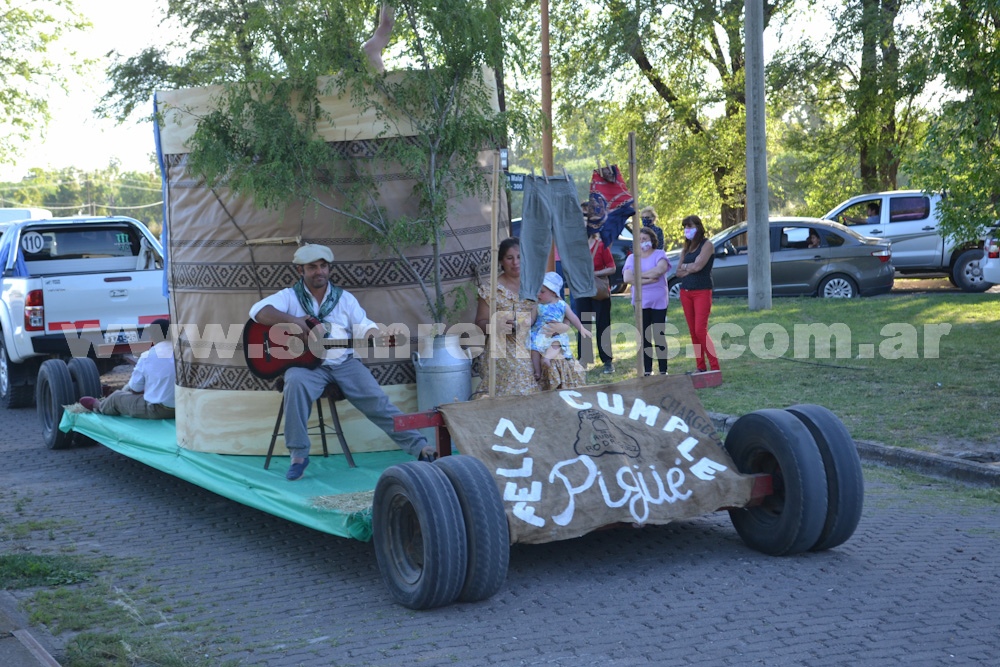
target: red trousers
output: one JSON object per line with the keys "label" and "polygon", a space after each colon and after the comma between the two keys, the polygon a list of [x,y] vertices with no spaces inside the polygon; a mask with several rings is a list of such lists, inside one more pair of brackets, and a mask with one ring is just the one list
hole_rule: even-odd
{"label": "red trousers", "polygon": [[712,306],[712,289],[689,290],[680,289],[680,298],[686,321],[690,332],[698,372],[707,370],[706,366],[712,370],[719,370],[719,364],[713,343],[708,334],[708,321]]}

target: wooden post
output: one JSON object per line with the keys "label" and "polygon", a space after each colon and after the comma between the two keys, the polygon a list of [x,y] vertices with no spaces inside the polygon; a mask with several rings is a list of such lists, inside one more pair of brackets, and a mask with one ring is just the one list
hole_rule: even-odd
{"label": "wooden post", "polygon": [[634,309],[636,328],[638,332],[636,365],[638,377],[643,377],[644,369],[643,361],[644,335],[642,312],[641,253],[639,234],[641,223],[638,211],[638,194],[635,131],[629,133],[628,140],[630,179],[630,187],[635,211],[632,218],[633,242],[633,268],[634,280],[632,288],[633,297],[636,305]]}
{"label": "wooden post", "polygon": [[768,216],[768,187],[767,183],[763,46],[763,9],[761,0],[745,0],[746,122],[746,151],[748,238],[748,306],[750,311],[767,310],[772,308],[771,281],[770,232]]}
{"label": "wooden post", "polygon": [[498,277],[497,259],[499,242],[498,237],[500,155],[498,151],[494,151],[492,189],[491,234],[490,267],[490,306],[488,331],[490,350],[488,365],[487,382],[488,395],[492,398],[495,394],[496,375],[495,362],[497,343],[495,319]]}

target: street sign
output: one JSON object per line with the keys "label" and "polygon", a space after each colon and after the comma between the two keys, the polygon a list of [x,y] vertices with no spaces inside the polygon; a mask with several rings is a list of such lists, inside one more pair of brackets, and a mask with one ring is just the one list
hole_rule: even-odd
{"label": "street sign", "polygon": [[519,174],[507,173],[506,175],[509,189],[512,191],[519,192],[524,190],[524,184],[525,174]]}

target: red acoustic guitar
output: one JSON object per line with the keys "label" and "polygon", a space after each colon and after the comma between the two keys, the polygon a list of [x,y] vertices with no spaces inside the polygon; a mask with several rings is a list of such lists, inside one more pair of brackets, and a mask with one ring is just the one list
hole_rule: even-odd
{"label": "red acoustic guitar", "polygon": [[[294,367],[316,368],[323,363],[323,358],[315,354],[301,337],[289,331],[287,325],[263,325],[251,319],[245,324],[242,337],[244,353],[249,371],[258,378],[269,380],[281,376],[288,369]],[[351,338],[333,339],[323,337],[322,322],[311,317],[306,320],[311,330],[312,348],[317,349],[315,344],[320,343],[324,349],[354,347],[357,339]],[[393,348],[396,343],[396,336],[388,336],[386,345]],[[369,338],[362,343],[367,347],[374,345],[374,339]]]}
{"label": "red acoustic guitar", "polygon": [[[288,327],[284,325],[263,325],[250,318],[245,325],[243,332],[243,350],[250,372],[261,379],[273,379],[280,376],[288,369],[294,367],[316,368],[323,363],[323,358],[315,355],[301,337],[289,332]],[[351,347],[354,339],[321,339],[322,329],[316,333],[316,338],[321,341],[324,348],[337,347]],[[311,331],[322,326],[321,322],[313,318],[307,318]]]}

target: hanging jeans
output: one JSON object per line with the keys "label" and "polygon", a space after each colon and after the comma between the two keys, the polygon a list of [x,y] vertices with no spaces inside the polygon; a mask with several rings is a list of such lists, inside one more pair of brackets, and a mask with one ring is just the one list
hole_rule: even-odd
{"label": "hanging jeans", "polygon": [[551,176],[547,178],[527,175],[524,180],[521,232],[521,270],[520,297],[535,300],[542,283],[553,238],[559,251],[562,267],[573,297],[593,296],[596,292],[593,277],[593,260],[589,250],[588,239],[576,189],[571,177]]}

